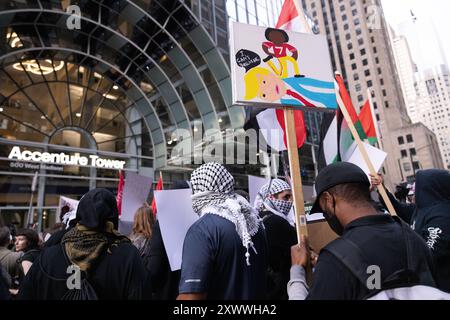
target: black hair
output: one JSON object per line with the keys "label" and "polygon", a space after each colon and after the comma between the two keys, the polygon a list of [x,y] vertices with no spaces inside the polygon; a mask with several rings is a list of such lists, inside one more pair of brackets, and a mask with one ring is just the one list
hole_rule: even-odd
{"label": "black hair", "polygon": [[8,227],[0,227],[0,247],[4,247],[8,245],[10,243],[10,239],[11,233]]}
{"label": "black hair", "polygon": [[34,249],[38,249],[39,247],[39,237],[37,232],[31,229],[22,229],[17,232],[16,237],[20,236],[24,236],[27,240],[27,246],[25,250],[26,251],[28,251]]}
{"label": "black hair", "polygon": [[265,32],[265,35],[266,39],[270,41],[269,37],[271,32],[274,31],[281,33],[285,39],[285,42],[287,42],[289,41],[289,37],[287,33],[284,30],[272,28],[267,28]]}
{"label": "black hair", "polygon": [[333,187],[326,191],[330,192],[329,193],[341,198],[347,202],[350,202],[359,204],[364,203],[368,203],[373,204],[371,199],[369,187],[364,183],[348,183],[346,184],[341,184]]}

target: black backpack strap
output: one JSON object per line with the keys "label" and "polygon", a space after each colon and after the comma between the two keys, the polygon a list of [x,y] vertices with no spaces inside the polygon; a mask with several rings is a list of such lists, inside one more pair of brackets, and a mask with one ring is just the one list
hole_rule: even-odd
{"label": "black backpack strap", "polygon": [[343,238],[339,238],[328,245],[325,248],[321,249],[327,251],[340,261],[364,286],[366,286],[368,274],[367,273],[367,269],[369,266],[364,257],[360,248],[355,243],[348,239]]}

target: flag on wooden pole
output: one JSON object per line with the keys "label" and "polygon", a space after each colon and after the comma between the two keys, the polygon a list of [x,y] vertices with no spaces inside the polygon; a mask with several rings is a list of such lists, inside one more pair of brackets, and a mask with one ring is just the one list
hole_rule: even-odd
{"label": "flag on wooden pole", "polygon": [[[163,181],[162,174],[160,171],[160,176],[158,180],[157,184],[154,191],[164,190],[163,189]],[[152,206],[153,215],[156,217],[157,212],[157,208],[155,199],[155,195],[154,197],[153,195]]]}
{"label": "flag on wooden pole", "polygon": [[[259,128],[267,143],[271,148],[280,152],[287,150],[287,135],[284,115],[284,111],[281,109],[267,109],[256,116]],[[301,148],[306,140],[306,128],[305,126],[303,112],[299,111],[294,111],[294,115],[296,127],[295,128],[297,139],[297,148]]]}
{"label": "flag on wooden pole", "polygon": [[376,126],[374,122],[374,118],[372,112],[369,99],[366,102],[360,111],[359,118],[359,120],[362,126],[368,141],[371,145],[375,145],[378,142]]}

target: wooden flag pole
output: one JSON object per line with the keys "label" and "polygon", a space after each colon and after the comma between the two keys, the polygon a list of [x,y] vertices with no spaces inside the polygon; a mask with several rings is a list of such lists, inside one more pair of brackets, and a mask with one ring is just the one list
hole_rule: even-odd
{"label": "wooden flag pole", "polygon": [[[339,87],[336,83],[336,96],[339,107],[346,121],[357,144],[359,150],[365,162],[368,167],[371,174],[375,175],[379,174],[375,170],[372,163],[369,158],[366,150],[353,123],[350,115],[347,110],[347,109],[342,100],[339,90]],[[389,198],[383,185],[381,183],[378,189],[391,215],[397,215],[397,214]]]}
{"label": "wooden flag pole", "polygon": [[291,184],[293,195],[293,202],[296,220],[296,226],[298,243],[301,243],[301,235],[308,235],[305,212],[304,205],[304,201],[301,174],[297,143],[296,130],[294,116],[294,108],[290,107],[285,107],[284,112],[287,141],[287,145],[291,178]]}

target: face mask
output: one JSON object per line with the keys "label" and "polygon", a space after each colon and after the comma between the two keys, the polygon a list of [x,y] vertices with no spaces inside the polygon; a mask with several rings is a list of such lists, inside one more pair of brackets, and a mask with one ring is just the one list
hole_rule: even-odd
{"label": "face mask", "polygon": [[270,199],[270,201],[273,205],[275,210],[286,216],[288,215],[292,207],[292,201],[288,201],[276,199]]}
{"label": "face mask", "polygon": [[335,213],[335,200],[333,196],[333,208],[334,212],[333,215],[324,211],[323,214],[326,220],[330,227],[337,235],[342,236],[343,234],[344,229],[337,218],[336,214]]}

